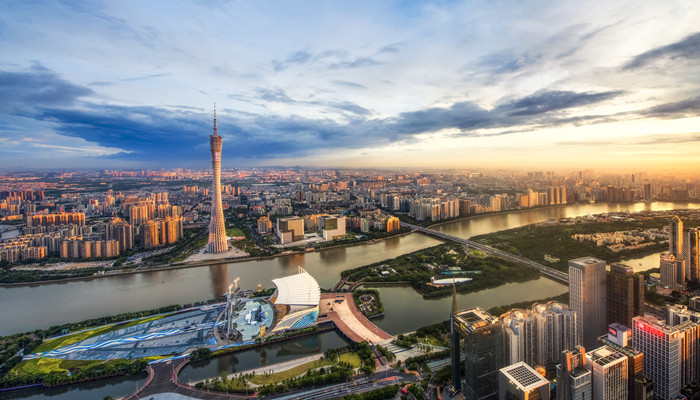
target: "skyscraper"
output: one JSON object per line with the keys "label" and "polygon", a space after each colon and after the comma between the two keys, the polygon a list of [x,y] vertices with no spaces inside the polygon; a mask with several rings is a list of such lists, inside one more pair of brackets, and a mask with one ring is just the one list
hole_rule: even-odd
{"label": "skyscraper", "polygon": [[570,306],[577,314],[577,328],[578,336],[585,348],[597,348],[597,338],[607,332],[606,316],[606,262],[589,256],[569,261]]}
{"label": "skyscraper", "polygon": [[537,330],[537,351],[536,364],[549,365],[559,363],[562,351],[570,349],[574,349],[576,345],[580,344],[580,339],[577,335],[576,313],[568,307],[556,302],[550,302],[546,304],[535,304],[532,308],[536,320]]}
{"label": "skyscraper", "polygon": [[693,228],[684,230],[683,251],[683,255],[686,266],[686,279],[690,281],[700,282],[700,250],[699,246],[700,240],[700,230],[697,228]]}
{"label": "skyscraper", "polygon": [[519,362],[500,369],[499,374],[499,400],[550,400],[550,382],[532,368],[523,362]]}
{"label": "skyscraper", "polygon": [[592,374],[592,385],[593,399],[598,400],[616,400],[628,398],[628,357],[624,354],[609,346],[603,346],[587,353],[588,360]]}
{"label": "skyscraper", "polygon": [[612,263],[606,279],[607,311],[607,324],[617,323],[627,326],[631,326],[633,317],[644,314],[644,281],[642,276],[634,273],[633,268],[624,264],[618,263]]}
{"label": "skyscraper", "polygon": [[592,400],[592,372],[586,368],[585,348],[577,346],[575,350],[568,350],[561,353],[561,362],[557,367],[557,380],[558,384],[557,391],[557,400]]}
{"label": "skyscraper", "polygon": [[644,374],[653,381],[656,395],[663,399],[668,400],[676,398],[679,394],[681,389],[690,383],[698,381],[698,347],[699,343],[700,325],[694,322],[688,321],[672,327],[660,322],[642,317],[634,317],[632,338],[634,346],[644,354]]}
{"label": "skyscraper", "polygon": [[210,144],[211,150],[213,171],[212,200],[212,204],[209,231],[208,252],[213,253],[219,253],[226,252],[228,249],[224,220],[221,196],[220,171],[221,161],[222,138],[218,136],[216,121],[216,112],[214,109],[214,120],[213,135],[210,135]]}
{"label": "skyscraper", "polygon": [[[465,370],[465,376],[461,386],[461,391],[467,398],[476,400],[487,399],[495,400],[498,396],[499,374],[499,369],[503,367],[503,337],[500,321],[481,308],[477,307],[456,313],[452,318],[452,328],[456,333],[453,337],[453,346],[459,349],[461,340],[464,352]],[[453,372],[459,370],[459,357],[453,358]],[[462,339],[454,341],[456,337]]]}
{"label": "skyscraper", "polygon": [[669,226],[669,252],[673,255],[678,259],[683,259],[683,224],[678,216],[674,216],[671,220]]}

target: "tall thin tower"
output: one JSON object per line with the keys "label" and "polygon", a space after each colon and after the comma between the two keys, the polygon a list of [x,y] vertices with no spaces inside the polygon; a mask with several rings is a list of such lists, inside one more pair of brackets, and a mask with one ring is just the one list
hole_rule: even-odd
{"label": "tall thin tower", "polygon": [[209,230],[208,253],[222,253],[228,251],[221,196],[220,171],[221,160],[222,138],[218,135],[216,121],[216,111],[214,105],[214,120],[213,135],[210,135],[210,144],[211,150],[213,171],[212,204]]}

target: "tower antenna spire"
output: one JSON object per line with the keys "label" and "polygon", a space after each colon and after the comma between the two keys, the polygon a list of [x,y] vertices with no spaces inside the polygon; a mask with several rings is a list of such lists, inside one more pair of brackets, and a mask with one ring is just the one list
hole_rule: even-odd
{"label": "tower antenna spire", "polygon": [[217,130],[216,117],[216,105],[214,101],[214,125],[213,130],[214,136],[218,136]]}

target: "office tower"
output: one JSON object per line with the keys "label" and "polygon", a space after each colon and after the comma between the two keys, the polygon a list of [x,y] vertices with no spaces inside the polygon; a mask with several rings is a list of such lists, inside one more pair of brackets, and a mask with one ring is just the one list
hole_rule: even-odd
{"label": "office tower", "polygon": [[607,325],[617,323],[627,326],[631,326],[633,317],[643,315],[644,311],[644,280],[643,276],[634,273],[633,268],[627,265],[619,263],[614,263],[610,265],[610,270],[607,274],[606,283]]}
{"label": "office tower", "polygon": [[685,264],[686,274],[686,280],[697,282],[700,282],[700,249],[699,245],[700,241],[700,230],[697,228],[693,228],[684,230],[683,249],[683,256]]}
{"label": "office tower", "polygon": [[644,202],[646,202],[648,203],[652,201],[652,188],[650,183],[645,183],[643,189],[643,194]]}
{"label": "office tower", "polygon": [[453,290],[452,297],[452,307],[450,315],[450,320],[451,350],[451,360],[452,366],[451,370],[452,374],[452,387],[456,393],[461,391],[461,371],[460,342],[461,342],[458,330],[456,328],[457,304],[456,289],[456,285],[453,281],[452,290]]}
{"label": "office tower", "polygon": [[277,223],[277,234],[280,239],[281,244],[285,244],[304,239],[304,220],[297,216],[294,217],[278,218]]}
{"label": "office tower", "polygon": [[221,196],[220,171],[221,163],[222,138],[218,135],[216,121],[216,112],[214,109],[214,120],[213,135],[210,135],[210,143],[212,159],[213,173],[212,198],[212,204],[209,231],[209,238],[207,250],[211,253],[220,253],[228,251],[228,247],[226,235]]}
{"label": "office tower", "polygon": [[685,264],[684,260],[678,258],[670,253],[662,253],[660,256],[660,284],[665,287],[671,288],[682,287],[685,285]]}
{"label": "office tower", "polygon": [[671,220],[669,226],[669,253],[673,255],[678,259],[683,257],[683,224],[678,216],[674,216]]}
{"label": "office tower", "polygon": [[698,366],[699,361],[698,352],[700,329],[700,324],[688,321],[672,327],[658,321],[642,317],[635,317],[633,325],[633,345],[644,354],[644,375],[653,381],[656,395],[663,399],[668,400],[676,398],[679,394],[681,389],[690,383],[698,381]]}
{"label": "office tower", "polygon": [[331,216],[325,216],[319,217],[319,224],[321,229],[322,237],[327,241],[342,237],[346,235],[346,220],[344,216],[336,215]]}
{"label": "office tower", "polygon": [[593,400],[626,400],[628,395],[628,369],[627,356],[611,347],[607,346],[603,346],[587,353],[588,368],[592,371],[592,384]]}
{"label": "office tower", "polygon": [[675,304],[676,305],[667,304],[665,308],[665,318],[666,324],[670,326],[674,326],[679,325],[687,321],[696,322],[700,322],[700,312],[692,310],[687,307],[683,305]]}
{"label": "office tower", "polygon": [[528,311],[520,309],[514,309],[507,313],[503,314],[500,318],[504,339],[504,353],[505,363],[509,365],[523,361],[529,365],[535,365],[537,352],[537,326],[535,318]]}
{"label": "office tower", "polygon": [[519,362],[499,370],[499,400],[549,400],[550,396],[550,389],[549,391],[550,382],[525,363]]}
{"label": "office tower", "polygon": [[615,323],[608,326],[608,335],[600,338],[600,342],[605,345],[614,349],[627,357],[627,399],[632,400],[646,400],[653,396],[653,382],[644,376],[643,369],[643,362],[644,356],[642,352],[632,346],[632,330],[620,324]]}
{"label": "office tower", "polygon": [[550,302],[546,304],[536,304],[532,307],[537,327],[536,332],[537,352],[536,363],[542,365],[549,365],[559,363],[561,358],[562,351],[566,350],[573,349],[580,344],[580,339],[577,334],[576,313],[568,307],[556,302]]}
{"label": "office tower", "polygon": [[569,261],[570,306],[577,314],[577,334],[584,348],[596,348],[597,338],[605,333],[607,329],[606,318],[606,265],[604,261],[591,257],[585,257]]}
{"label": "office tower", "polygon": [[561,353],[561,362],[557,367],[557,380],[558,384],[557,391],[557,400],[592,400],[592,373],[586,367],[585,349],[578,345],[575,350],[567,350]]}
{"label": "office tower", "polygon": [[[460,383],[462,393],[469,399],[496,399],[498,394],[498,370],[503,367],[503,339],[500,321],[481,308],[477,307],[457,313],[452,319],[453,323],[451,329],[455,329],[457,334],[462,343],[465,365],[464,380]],[[459,367],[458,358],[453,358],[453,372]],[[459,347],[459,339],[453,345]]]}

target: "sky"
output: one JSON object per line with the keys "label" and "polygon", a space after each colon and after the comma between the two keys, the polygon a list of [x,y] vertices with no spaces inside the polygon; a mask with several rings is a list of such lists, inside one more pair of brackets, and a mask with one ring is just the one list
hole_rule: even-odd
{"label": "sky", "polygon": [[205,168],[211,165],[208,138],[212,131],[215,102],[219,135],[223,136],[223,167],[272,166],[414,168],[632,168],[636,170],[699,170],[700,161],[700,2],[667,0],[539,1],[175,1],[57,1],[3,0],[0,4],[0,169],[60,168]]}

